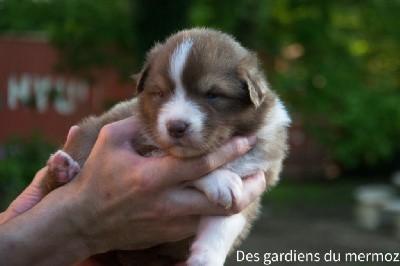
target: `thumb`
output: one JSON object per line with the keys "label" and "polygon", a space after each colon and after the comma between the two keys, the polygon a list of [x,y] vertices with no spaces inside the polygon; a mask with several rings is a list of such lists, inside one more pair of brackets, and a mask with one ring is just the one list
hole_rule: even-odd
{"label": "thumb", "polygon": [[32,208],[34,206],[45,196],[45,194],[42,188],[41,183],[47,171],[45,167],[38,171],[31,183],[10,205],[5,212],[1,215],[0,220],[0,225],[4,224],[9,221]]}
{"label": "thumb", "polygon": [[[43,198],[47,193],[43,188],[43,181],[42,181],[45,177],[47,171],[47,167],[44,167],[36,173],[36,174],[30,185],[14,200],[6,210],[6,211],[0,214],[0,225],[1,225],[9,221],[30,209],[43,199]],[[78,126],[74,126],[70,128],[65,146],[70,145],[76,135],[79,128]]]}
{"label": "thumb", "polygon": [[76,137],[78,130],[79,132],[79,127],[76,125],[75,125],[71,127],[68,133],[67,137],[66,142],[63,147],[64,148],[66,148],[71,145],[74,141],[73,139]]}

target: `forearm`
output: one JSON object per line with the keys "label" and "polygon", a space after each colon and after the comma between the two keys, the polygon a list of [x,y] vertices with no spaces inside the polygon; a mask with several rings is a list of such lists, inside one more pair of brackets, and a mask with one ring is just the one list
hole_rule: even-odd
{"label": "forearm", "polygon": [[5,224],[0,227],[0,265],[70,265],[90,256],[90,252],[81,240],[77,236],[74,230],[74,226],[69,219],[67,210],[69,206],[71,197],[65,197],[67,190],[61,188],[58,192],[51,193],[33,208]]}

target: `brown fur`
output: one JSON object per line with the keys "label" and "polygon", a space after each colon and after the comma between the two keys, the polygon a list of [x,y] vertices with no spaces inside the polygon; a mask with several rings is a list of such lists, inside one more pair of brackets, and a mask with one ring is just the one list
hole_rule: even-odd
{"label": "brown fur", "polygon": [[[136,77],[137,98],[121,103],[109,111],[98,117],[90,117],[85,119],[80,123],[75,142],[67,148],[62,149],[82,166],[90,153],[101,129],[106,124],[132,116],[136,116],[140,119],[143,129],[143,139],[151,141],[144,145],[142,140],[135,142],[136,149],[142,154],[150,154],[150,150],[160,148],[168,153],[170,147],[159,139],[156,128],[158,111],[163,104],[174,93],[174,84],[167,71],[170,57],[176,46],[186,38],[192,37],[195,41],[185,66],[182,79],[189,98],[198,103],[207,114],[207,119],[204,132],[206,141],[197,147],[199,151],[198,155],[210,152],[224,143],[233,136],[255,133],[264,125],[263,117],[267,117],[275,103],[276,95],[269,89],[258,63],[256,55],[248,51],[226,34],[216,31],[204,29],[194,29],[180,32],[167,39],[165,43],[156,45],[149,53],[143,69]],[[281,164],[287,150],[286,143],[286,128],[282,127],[274,134],[272,139],[264,139],[260,136],[256,147],[251,151],[258,160],[262,161],[271,162],[271,166],[264,171],[268,188],[276,183],[281,169]],[[125,252],[120,252],[118,256],[120,260],[128,265],[140,265],[143,257],[149,266],[150,258],[155,259],[150,265],[169,265],[173,262],[186,260],[192,240],[160,246],[145,251]],[[245,237],[250,229],[252,221],[257,217],[260,207],[260,200],[258,199],[247,207],[243,212],[248,222],[246,227],[236,242],[234,247]],[[210,102],[203,96],[211,91],[225,96]],[[56,187],[50,176],[44,185],[50,191]],[[185,155],[173,154],[179,157],[185,157]]]}

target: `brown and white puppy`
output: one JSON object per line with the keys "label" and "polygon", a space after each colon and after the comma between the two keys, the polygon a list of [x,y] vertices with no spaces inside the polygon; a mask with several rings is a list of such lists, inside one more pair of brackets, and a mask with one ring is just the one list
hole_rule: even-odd
{"label": "brown and white puppy", "polygon": [[[160,156],[166,153],[181,158],[200,156],[217,148],[235,135],[257,134],[258,143],[250,152],[203,177],[189,185],[205,193],[211,202],[229,208],[234,200],[239,200],[243,178],[254,173],[260,169],[264,171],[268,187],[274,185],[277,181],[287,149],[286,140],[290,119],[283,105],[267,84],[255,54],[245,49],[229,35],[211,29],[192,29],[182,31],[170,37],[162,44],[158,44],[149,52],[144,68],[137,76],[136,86],[138,97],[126,102],[121,103],[108,112],[99,117],[88,117],[79,126],[79,136],[73,146],[67,150],[57,152],[48,161],[49,179],[46,185],[49,190],[73,177],[85,162],[95,142],[100,129],[105,124],[134,115],[141,122],[142,132],[140,141],[135,141],[135,148],[145,156]],[[187,265],[223,265],[228,253],[247,233],[259,210],[259,201],[255,201],[241,213],[228,217],[203,217],[191,249],[184,250],[181,260],[187,258]],[[152,253],[141,253],[145,256]]]}

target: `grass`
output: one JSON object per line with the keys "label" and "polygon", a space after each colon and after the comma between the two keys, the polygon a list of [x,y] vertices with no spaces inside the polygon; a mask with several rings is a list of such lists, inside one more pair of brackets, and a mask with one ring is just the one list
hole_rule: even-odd
{"label": "grass", "polygon": [[348,214],[354,205],[354,191],[358,185],[362,184],[358,181],[350,180],[343,178],[336,181],[283,181],[276,187],[263,196],[263,200],[266,205],[271,207],[273,211],[282,214],[288,215],[301,213],[307,216],[313,215],[324,216],[342,216]]}

